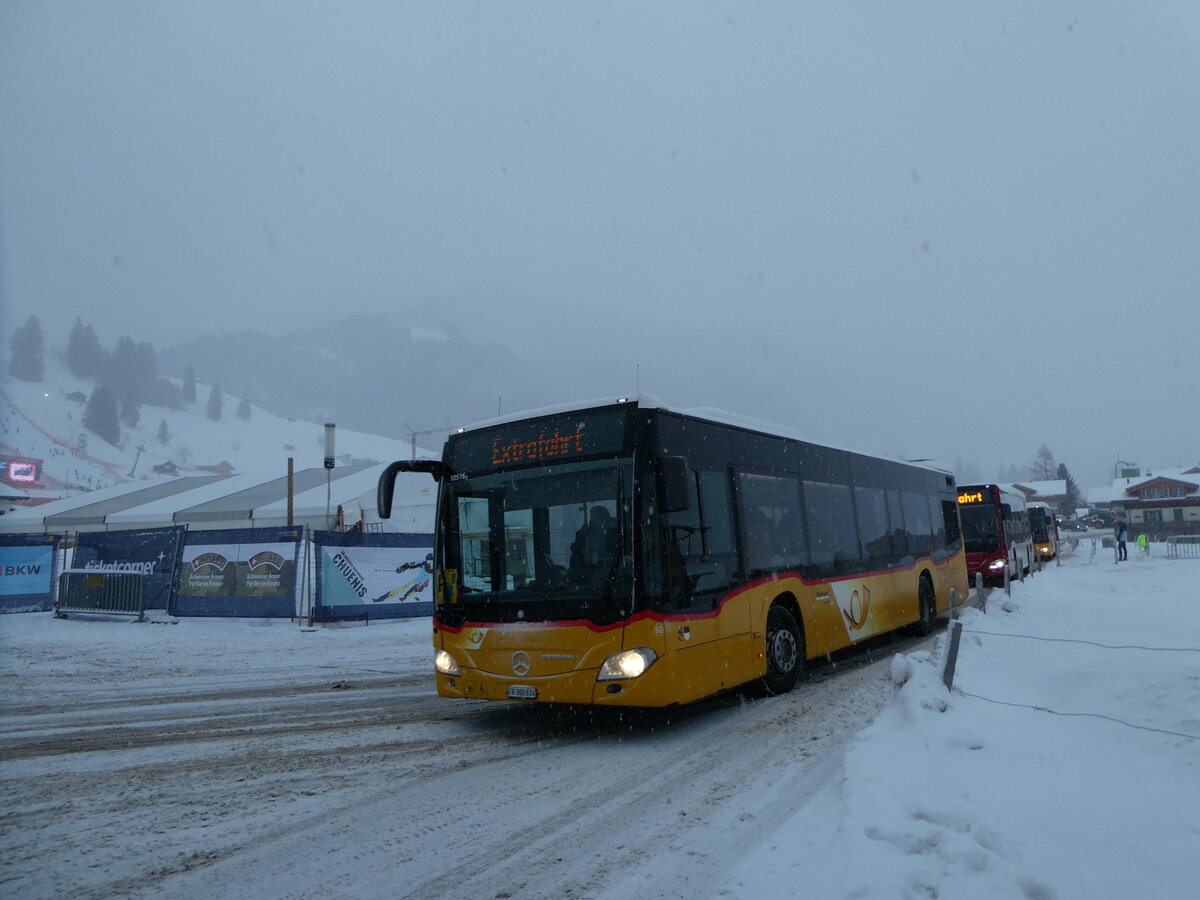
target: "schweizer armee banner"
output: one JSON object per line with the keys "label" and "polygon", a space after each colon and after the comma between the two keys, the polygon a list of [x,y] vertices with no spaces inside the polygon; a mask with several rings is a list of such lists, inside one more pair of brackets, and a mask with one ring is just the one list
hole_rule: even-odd
{"label": "schweizer armee banner", "polygon": [[197,530],[189,532],[180,566],[178,591],[172,614],[182,616],[278,617],[289,618],[296,614],[297,563],[303,531],[300,527]]}

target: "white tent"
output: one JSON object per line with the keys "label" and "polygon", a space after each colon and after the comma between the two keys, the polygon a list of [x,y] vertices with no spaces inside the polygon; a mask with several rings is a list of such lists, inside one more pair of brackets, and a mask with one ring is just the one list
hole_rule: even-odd
{"label": "white tent", "polygon": [[[0,532],[61,533],[186,525],[191,529],[287,526],[288,482],[287,474],[271,477],[259,473],[228,476],[210,474],[131,482],[0,516]],[[437,485],[430,478],[418,476],[398,480],[392,518],[380,525],[376,510],[376,484],[386,464],[304,469],[294,473],[292,481],[292,524],[328,530],[351,526],[361,520],[372,530],[431,533]]]}

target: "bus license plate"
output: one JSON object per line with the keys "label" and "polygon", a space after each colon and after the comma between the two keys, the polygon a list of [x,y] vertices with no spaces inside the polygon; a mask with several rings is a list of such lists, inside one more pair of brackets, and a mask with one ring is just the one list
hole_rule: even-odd
{"label": "bus license plate", "polygon": [[507,690],[507,697],[514,699],[536,699],[537,695],[537,691],[535,687],[527,685],[510,685]]}

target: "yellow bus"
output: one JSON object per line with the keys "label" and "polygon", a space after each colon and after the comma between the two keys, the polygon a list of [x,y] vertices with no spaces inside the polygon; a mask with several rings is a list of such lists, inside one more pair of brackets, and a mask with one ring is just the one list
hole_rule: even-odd
{"label": "yellow bus", "polygon": [[939,467],[878,458],[806,441],[777,427],[713,411],[676,410],[647,395],[565,406],[490,420],[449,435],[441,460],[398,461],[387,466],[378,483],[378,514],[389,517],[395,479],[400,472],[425,472],[438,480],[433,628],[437,690],[444,697],[655,707],[688,703],[737,686],[753,685],[770,695],[792,689],[806,662],[889,631],[913,625],[926,634],[968,588],[954,478]]}
{"label": "yellow bus", "polygon": [[1034,553],[1040,561],[1054,558],[1057,554],[1059,539],[1057,517],[1049,505],[1039,501],[1028,504],[1028,512]]}

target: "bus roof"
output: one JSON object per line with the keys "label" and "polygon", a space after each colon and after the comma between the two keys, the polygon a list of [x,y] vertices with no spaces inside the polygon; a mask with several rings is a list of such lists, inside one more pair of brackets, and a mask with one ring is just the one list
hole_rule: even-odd
{"label": "bus roof", "polygon": [[905,460],[885,457],[817,440],[785,426],[712,407],[696,407],[686,408],[669,406],[655,394],[643,393],[634,395],[605,397],[516,412],[483,420],[455,429],[451,434],[479,430],[541,417],[627,404],[644,409],[656,409],[714,423],[727,425],[762,434],[786,438],[877,459],[887,459],[953,476],[953,468],[943,463],[929,459]]}

